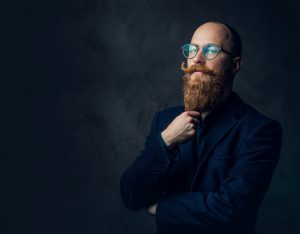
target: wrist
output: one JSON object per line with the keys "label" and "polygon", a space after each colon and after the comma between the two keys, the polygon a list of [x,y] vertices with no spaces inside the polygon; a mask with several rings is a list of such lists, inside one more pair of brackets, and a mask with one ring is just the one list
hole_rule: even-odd
{"label": "wrist", "polygon": [[170,138],[170,136],[166,130],[162,131],[164,132],[161,132],[162,139],[163,139],[167,147],[171,150],[175,148],[176,146],[175,142],[173,140],[171,136]]}

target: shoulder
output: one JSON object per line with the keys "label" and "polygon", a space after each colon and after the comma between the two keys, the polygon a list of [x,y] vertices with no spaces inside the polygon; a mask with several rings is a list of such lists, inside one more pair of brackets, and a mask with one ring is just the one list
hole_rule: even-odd
{"label": "shoulder", "polygon": [[245,104],[245,108],[243,113],[239,121],[242,126],[243,130],[248,133],[258,131],[256,130],[260,129],[275,131],[281,135],[282,133],[282,128],[279,122],[267,116],[248,104]]}

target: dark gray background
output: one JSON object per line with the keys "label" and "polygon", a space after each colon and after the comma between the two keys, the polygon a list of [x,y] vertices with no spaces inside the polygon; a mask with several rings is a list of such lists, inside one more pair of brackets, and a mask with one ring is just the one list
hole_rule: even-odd
{"label": "dark gray background", "polygon": [[180,50],[180,45],[189,41],[197,26],[207,20],[223,20],[235,27],[241,34],[244,45],[244,65],[236,78],[234,88],[245,101],[281,123],[284,131],[282,154],[272,184],[261,209],[258,222],[258,233],[287,234],[300,233],[300,172],[299,80],[299,15],[297,5],[289,1],[188,1],[146,0],[116,1],[77,0],[69,1],[10,1],[1,2],[1,39],[3,62],[2,76],[3,98],[2,113],[4,129],[3,151],[1,155],[2,211],[1,228],[3,233],[99,233],[104,234],[133,233],[155,233],[154,219],[143,211],[129,212],[120,201],[119,180],[122,173],[140,152],[149,129],[150,122],[155,112],[169,106],[181,104],[181,73],[179,67],[183,60]]}

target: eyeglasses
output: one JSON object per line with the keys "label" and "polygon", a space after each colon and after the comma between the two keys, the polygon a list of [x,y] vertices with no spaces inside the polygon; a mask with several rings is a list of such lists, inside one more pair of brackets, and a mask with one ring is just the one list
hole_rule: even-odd
{"label": "eyeglasses", "polygon": [[[233,56],[233,54],[223,49],[220,46],[213,44],[210,43],[205,45],[202,48],[202,53],[205,59],[210,60],[216,58],[220,51],[222,51],[232,56]],[[189,43],[190,44],[186,44],[181,47],[184,57],[189,59],[194,58],[197,54],[199,50],[199,46],[195,44]]]}

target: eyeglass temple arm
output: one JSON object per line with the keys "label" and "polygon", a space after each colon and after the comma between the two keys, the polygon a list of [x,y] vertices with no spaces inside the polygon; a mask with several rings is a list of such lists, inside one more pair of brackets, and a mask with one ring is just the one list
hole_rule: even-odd
{"label": "eyeglass temple arm", "polygon": [[226,50],[225,51],[222,47],[221,49],[222,51],[234,57],[234,55],[230,52]]}

